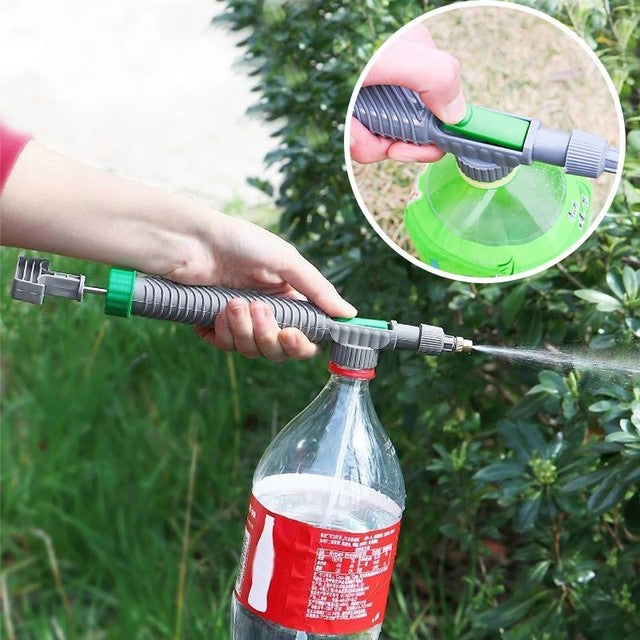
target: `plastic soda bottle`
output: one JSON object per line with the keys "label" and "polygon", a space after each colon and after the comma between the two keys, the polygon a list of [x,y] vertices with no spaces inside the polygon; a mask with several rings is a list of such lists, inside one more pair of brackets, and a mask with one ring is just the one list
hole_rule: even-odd
{"label": "plastic soda bottle", "polygon": [[405,500],[404,480],[394,448],[379,422],[370,397],[369,382],[375,375],[376,352],[370,348],[334,346],[330,366],[331,378],[316,398],[277,435],[265,452],[255,472],[239,570],[232,605],[231,640],[377,640],[382,627]]}

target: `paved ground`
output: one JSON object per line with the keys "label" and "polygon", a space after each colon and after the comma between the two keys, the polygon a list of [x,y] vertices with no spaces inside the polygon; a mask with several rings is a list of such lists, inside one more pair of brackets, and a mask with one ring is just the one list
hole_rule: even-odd
{"label": "paved ground", "polygon": [[209,25],[212,15],[220,11],[220,3],[203,0],[103,0],[99,3],[82,0],[30,0],[5,0],[0,21],[0,116],[15,127],[32,132],[39,139],[64,152],[135,179],[199,195],[220,207],[237,197],[251,204],[262,200],[262,194],[244,183],[247,175],[263,175],[262,158],[273,143],[264,124],[244,117],[245,109],[257,99],[250,91],[251,82],[237,64],[242,52],[233,45],[237,36]]}

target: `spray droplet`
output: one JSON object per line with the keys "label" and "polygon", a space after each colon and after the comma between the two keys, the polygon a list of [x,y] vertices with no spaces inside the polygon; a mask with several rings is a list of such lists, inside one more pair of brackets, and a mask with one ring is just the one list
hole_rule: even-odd
{"label": "spray droplet", "polygon": [[492,356],[510,360],[518,364],[526,364],[543,365],[555,367],[571,367],[577,369],[588,370],[594,373],[615,374],[630,376],[640,375],[640,355],[602,354],[586,353],[582,351],[565,350],[561,351],[519,347],[501,347],[485,345],[474,345],[473,350]]}

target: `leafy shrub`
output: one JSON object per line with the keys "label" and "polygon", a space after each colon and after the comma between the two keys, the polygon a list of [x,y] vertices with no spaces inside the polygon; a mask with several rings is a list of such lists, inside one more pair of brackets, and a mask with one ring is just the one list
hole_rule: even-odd
{"label": "leafy shrub", "polygon": [[[472,357],[443,357],[435,361],[396,353],[383,357],[374,391],[381,418],[396,442],[405,471],[409,498],[386,634],[394,638],[486,638],[500,636],[511,639],[596,638],[603,640],[640,636],[640,381],[627,376],[604,377],[594,370],[543,371]],[[281,229],[332,279],[365,315],[395,317],[407,322],[425,320],[480,342],[583,347],[596,356],[616,347],[640,359],[640,213],[640,134],[638,128],[638,16],[632,4],[611,0],[601,4],[559,1],[529,2],[572,26],[592,45],[610,71],[622,99],[628,130],[625,177],[612,207],[599,229],[577,253],[542,275],[509,285],[451,283],[416,269],[393,254],[370,230],[357,208],[344,170],[343,127],[349,97],[358,73],[378,46],[396,29],[425,10],[427,2],[396,0],[355,0],[347,4],[334,1],[226,0],[226,13],[219,21],[243,33],[244,56],[254,75],[259,99],[253,111],[278,124],[268,162],[279,164],[283,179],[275,199],[282,212]],[[253,178],[252,183],[273,194],[273,186]]]}

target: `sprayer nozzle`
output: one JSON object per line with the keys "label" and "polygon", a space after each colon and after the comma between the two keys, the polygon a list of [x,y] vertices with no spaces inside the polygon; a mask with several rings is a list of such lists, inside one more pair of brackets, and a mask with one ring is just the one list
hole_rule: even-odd
{"label": "sprayer nozzle", "polygon": [[471,340],[460,337],[455,337],[455,351],[458,352],[470,353],[473,349],[473,343]]}
{"label": "sprayer nozzle", "polygon": [[604,167],[604,172],[614,173],[618,170],[619,157],[619,151],[615,149],[608,148],[606,153]]}

